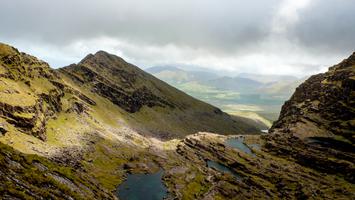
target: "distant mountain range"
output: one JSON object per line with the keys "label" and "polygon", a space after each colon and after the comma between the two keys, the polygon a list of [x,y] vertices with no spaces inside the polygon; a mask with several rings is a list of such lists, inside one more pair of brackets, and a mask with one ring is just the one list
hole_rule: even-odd
{"label": "distant mountain range", "polygon": [[201,71],[188,71],[181,69],[177,67],[165,66],[161,66],[157,67],[154,67],[146,69],[145,71],[155,75],[157,77],[164,78],[164,82],[165,81],[171,84],[179,84],[194,81],[206,81],[215,79],[219,77],[219,76],[211,72]]}
{"label": "distant mountain range", "polygon": [[253,109],[246,110],[247,111],[257,112],[267,118],[271,121],[276,120],[282,104],[286,100],[291,96],[297,86],[303,82],[305,78],[300,79],[293,76],[251,74],[243,73],[236,76],[222,76],[212,72],[206,71],[189,71],[177,67],[161,66],[159,67],[153,67],[146,70],[158,78],[182,90],[195,97],[220,107],[224,110],[234,113],[245,110],[240,107],[246,108],[242,105],[252,106]]}
{"label": "distant mountain range", "polygon": [[282,81],[297,81],[298,79],[298,78],[294,76],[284,75],[276,75],[258,74],[245,73],[241,73],[237,76],[244,78],[247,78],[256,81],[266,84],[271,83]]}

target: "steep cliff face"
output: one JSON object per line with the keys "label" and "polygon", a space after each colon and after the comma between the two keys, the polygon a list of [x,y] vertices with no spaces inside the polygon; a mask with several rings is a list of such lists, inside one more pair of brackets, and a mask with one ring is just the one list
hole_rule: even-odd
{"label": "steep cliff face", "polygon": [[[46,141],[46,124],[49,119],[56,117],[56,114],[64,110],[63,103],[68,103],[68,113],[70,109],[78,111],[77,107],[84,107],[84,104],[93,104],[93,102],[79,92],[66,85],[60,78],[56,72],[50,68],[48,64],[32,56],[20,52],[16,49],[7,45],[0,43],[0,125],[2,129],[2,134],[5,134],[12,127],[20,131],[39,138]],[[73,98],[67,102],[63,102],[65,94],[72,94]]]}
{"label": "steep cliff face", "polygon": [[273,124],[272,131],[275,132],[290,133],[300,138],[320,136],[321,137],[334,137],[341,138],[354,144],[355,139],[354,135],[355,123],[355,52],[347,59],[337,65],[330,67],[329,71],[325,73],[312,76],[297,88],[291,99],[286,102],[283,107],[279,119]]}
{"label": "steep cliff face", "polygon": [[329,68],[328,72],[312,76],[297,88],[291,99],[284,104],[279,118],[273,125],[271,129],[272,135],[265,137],[267,140],[266,147],[271,153],[294,160],[304,166],[316,169],[320,171],[332,174],[336,174],[353,183],[355,182],[355,167],[354,163],[355,153],[354,141],[355,137],[355,52],[349,58],[334,66]]}

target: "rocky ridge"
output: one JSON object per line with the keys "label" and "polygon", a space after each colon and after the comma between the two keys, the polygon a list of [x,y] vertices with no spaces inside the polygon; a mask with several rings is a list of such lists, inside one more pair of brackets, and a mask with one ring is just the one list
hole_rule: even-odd
{"label": "rocky ridge", "polygon": [[[133,65],[125,61],[121,58],[103,51],[98,52],[87,56],[77,64],[73,64],[69,66],[59,69],[59,72],[69,79],[75,84],[87,89],[91,92],[107,99],[123,110],[126,116],[132,116],[136,121],[132,121],[133,125],[139,132],[149,134],[154,132],[155,136],[166,139],[181,138],[186,135],[201,131],[219,132],[223,134],[242,133],[259,133],[258,129],[243,122],[237,122],[231,117],[217,108],[193,98],[163,82]],[[153,122],[162,120],[171,125],[162,127],[162,124]],[[151,122],[147,123],[148,119]]]}
{"label": "rocky ridge", "polygon": [[[5,134],[7,126],[12,125],[21,131],[39,138],[46,141],[46,124],[49,119],[56,117],[56,113],[63,111],[68,112],[75,111],[79,113],[84,111],[85,105],[89,104],[94,105],[95,103],[87,97],[64,83],[60,78],[58,73],[50,68],[48,64],[24,53],[20,53],[16,48],[1,44],[0,63],[0,81],[1,85],[0,96],[1,100],[0,105],[0,114],[3,121],[2,126]],[[74,96],[67,100],[68,106],[66,109],[63,105],[64,97],[66,93]]]}
{"label": "rocky ridge", "polygon": [[338,136],[352,143],[354,142],[354,134],[355,126],[354,121],[355,109],[355,52],[349,58],[334,66],[329,68],[329,72],[315,75],[311,77],[297,88],[291,99],[286,102],[283,107],[279,119],[273,124],[272,131],[275,132],[290,133],[302,138],[311,136],[328,137]]}

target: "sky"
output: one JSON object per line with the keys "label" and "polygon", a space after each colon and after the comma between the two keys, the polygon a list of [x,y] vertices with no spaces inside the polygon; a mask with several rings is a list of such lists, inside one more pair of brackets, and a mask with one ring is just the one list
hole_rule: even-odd
{"label": "sky", "polygon": [[220,71],[230,74],[247,73],[270,74],[279,74],[303,76],[325,71],[328,67],[341,61],[355,51],[355,0],[195,0],[151,0],[147,1],[131,0],[63,0],[59,1],[37,0],[1,0],[0,23],[0,42],[9,44],[24,52],[32,54],[49,63],[52,67],[56,68],[79,62],[85,55],[102,50],[115,54],[142,68],[157,66],[180,66],[184,68],[197,67],[201,69]]}

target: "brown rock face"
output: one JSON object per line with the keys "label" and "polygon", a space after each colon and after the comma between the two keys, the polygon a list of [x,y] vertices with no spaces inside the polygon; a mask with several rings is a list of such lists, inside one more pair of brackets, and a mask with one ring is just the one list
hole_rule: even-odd
{"label": "brown rock face", "polygon": [[147,78],[142,76],[142,71],[136,67],[126,62],[120,58],[102,51],[98,51],[95,55],[91,54],[84,58],[80,63],[71,65],[60,70],[82,84],[91,85],[91,91],[109,99],[109,100],[126,111],[132,113],[139,111],[144,106],[152,107],[156,106],[163,107],[167,106],[174,107],[174,105],[170,103],[162,97],[160,97],[143,84],[140,84],[138,79]]}
{"label": "brown rock face", "polygon": [[326,73],[315,75],[311,77],[297,88],[291,99],[286,102],[283,107],[279,118],[272,126],[272,132],[279,132],[290,133],[302,138],[316,136],[337,136],[342,137],[354,143],[355,117],[355,53],[339,64],[332,67]]}
{"label": "brown rock face", "polygon": [[271,131],[272,134],[263,138],[267,141],[265,147],[270,153],[295,161],[304,166],[315,169],[322,172],[339,175],[351,183],[355,183],[355,163],[354,165],[355,151],[354,145],[355,137],[355,52],[349,58],[334,66],[329,68],[328,72],[312,76],[297,88],[291,99],[284,104],[279,118],[273,125]]}
{"label": "brown rock face", "polygon": [[66,93],[76,96],[76,101],[71,101],[73,110],[79,111],[83,111],[84,104],[93,104],[94,102],[84,95],[65,84],[60,78],[57,72],[51,69],[48,64],[32,56],[20,52],[16,49],[7,45],[0,43],[0,118],[12,125],[17,129],[22,132],[32,135],[46,141],[46,124],[48,120],[56,116],[56,113],[63,111],[62,100]]}

